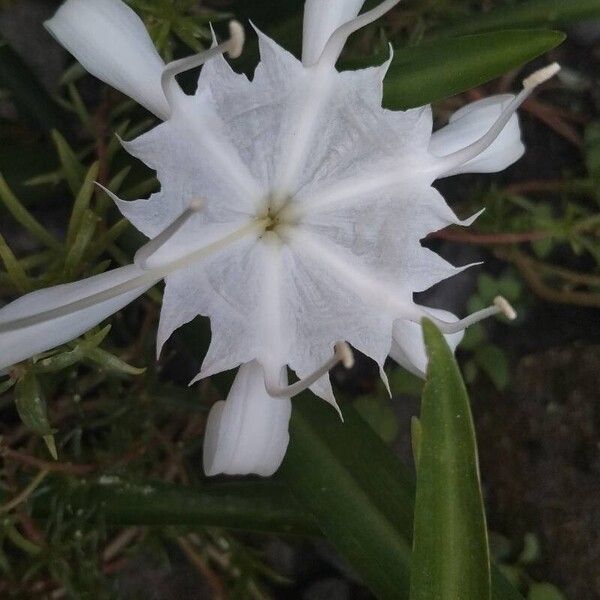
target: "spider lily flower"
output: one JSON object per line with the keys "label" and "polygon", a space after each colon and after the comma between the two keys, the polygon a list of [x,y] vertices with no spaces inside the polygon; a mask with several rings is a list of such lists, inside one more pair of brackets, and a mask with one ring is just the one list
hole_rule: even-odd
{"label": "spider lily flower", "polygon": [[[554,64],[528,77],[517,96],[498,96],[467,105],[452,117],[449,124],[433,134],[430,106],[395,113],[381,108],[383,79],[388,65],[341,73],[335,65],[349,35],[383,15],[399,0],[388,0],[359,15],[363,0],[306,0],[301,62],[258,31],[261,60],[251,81],[230,69],[223,55],[237,56],[245,38],[240,24],[231,22],[229,39],[202,54],[163,65],[136,14],[119,0],[67,0],[46,27],[91,73],[140,102],[163,122],[123,147],[156,171],[162,190],[149,198],[128,202],[112,196],[118,208],[150,241],[137,252],[133,264],[85,280],[31,293],[0,309],[0,369],[66,342],[109,316],[164,278],[165,290],[157,338],[157,353],[175,329],[199,315],[210,316],[213,339],[196,380],[229,369],[240,367],[226,402],[214,404],[207,423],[204,460],[206,474],[271,474],[278,468],[287,447],[291,397],[307,387],[336,407],[327,371],[337,363],[352,366],[350,344],[383,366],[388,354],[413,372],[423,375],[427,361],[419,324],[423,316],[432,319],[455,347],[466,326],[499,312],[515,317],[504,299],[463,319],[415,304],[412,295],[462,271],[421,245],[421,238],[448,225],[469,225],[478,215],[461,222],[432,185],[436,179],[458,173],[499,171],[518,159],[523,152],[516,110],[534,88],[558,70]],[[196,93],[187,96],[176,82],[176,74],[203,64]],[[288,385],[288,367],[299,379]]]}

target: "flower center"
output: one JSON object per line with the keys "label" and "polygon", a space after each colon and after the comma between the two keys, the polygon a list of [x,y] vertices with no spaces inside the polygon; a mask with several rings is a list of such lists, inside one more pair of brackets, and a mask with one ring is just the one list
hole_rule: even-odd
{"label": "flower center", "polygon": [[255,218],[264,222],[264,232],[271,232],[275,234],[279,237],[283,227],[286,227],[294,224],[294,220],[285,209],[290,199],[286,198],[283,202],[280,200],[276,202],[273,196],[269,195],[266,199],[262,209]]}

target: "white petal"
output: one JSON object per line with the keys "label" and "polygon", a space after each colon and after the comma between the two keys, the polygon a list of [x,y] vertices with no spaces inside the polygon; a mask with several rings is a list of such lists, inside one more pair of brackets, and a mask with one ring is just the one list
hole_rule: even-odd
{"label": "white petal", "polygon": [[356,17],[365,0],[306,0],[304,11],[303,41],[302,50],[302,62],[306,65],[314,64],[320,56],[325,44],[333,32],[340,26]]}
{"label": "white petal", "polygon": [[162,119],[168,118],[169,108],[163,93],[160,81],[164,64],[157,52],[143,23],[133,10],[119,0],[68,0],[59,9],[53,18],[46,22],[46,27],[56,38],[90,73],[129,96]]}
{"label": "white petal", "polygon": [[[82,334],[139,296],[156,282],[150,281],[117,296],[82,309],[42,322],[25,326],[12,330],[0,332],[0,369],[4,368],[60,345]],[[80,281],[56,286],[29,293],[0,309],[0,324],[28,317],[75,302],[91,295],[96,294],[139,277],[145,273],[133,265],[130,265]]]}
{"label": "white petal", "polygon": [[[483,99],[466,105],[452,115],[448,125],[437,131],[432,136],[429,151],[436,156],[445,156],[463,148],[474,142],[487,132],[500,115],[503,108],[515,97],[511,95],[499,95]],[[517,114],[515,113],[496,140],[483,152],[478,156],[450,172],[443,174],[446,176],[461,173],[484,173],[501,171],[519,159],[523,154],[525,149],[521,139],[521,133]]]}
{"label": "white petal", "polygon": [[[425,377],[427,365],[427,358],[422,331],[420,323],[406,320],[395,320],[393,327],[393,338],[390,355],[396,362],[412,373],[420,377]],[[446,321],[453,322],[459,320],[456,316],[445,310],[424,307],[431,315]],[[465,333],[460,332],[444,336],[453,352]]]}
{"label": "white petal", "polygon": [[222,473],[233,475],[257,474],[263,476],[270,476],[278,469],[284,457],[289,442],[288,425],[291,414],[291,403],[290,399],[272,398],[265,390],[263,370],[258,362],[253,361],[240,367],[226,401],[217,402],[210,411],[205,432],[203,461],[205,473],[210,477]]}

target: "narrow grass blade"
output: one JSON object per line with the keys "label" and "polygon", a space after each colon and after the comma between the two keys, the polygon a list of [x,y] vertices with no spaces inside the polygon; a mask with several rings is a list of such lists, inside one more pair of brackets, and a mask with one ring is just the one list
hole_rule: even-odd
{"label": "narrow grass blade", "polygon": [[13,193],[2,174],[0,174],[0,198],[7,209],[16,221],[20,224],[30,233],[41,242],[51,248],[55,249],[60,248],[60,243],[37,221]]}

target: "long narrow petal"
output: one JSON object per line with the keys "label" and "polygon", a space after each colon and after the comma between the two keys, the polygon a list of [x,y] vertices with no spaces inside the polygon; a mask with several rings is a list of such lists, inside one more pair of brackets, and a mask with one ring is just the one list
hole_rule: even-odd
{"label": "long narrow petal", "polygon": [[[62,315],[36,322],[35,318],[41,314],[73,303],[123,284],[145,273],[133,264],[107,272],[81,281],[56,286],[36,291],[21,297],[0,310],[0,370],[32,356],[60,345],[80,335],[126,305],[147,290],[154,282],[147,283],[91,305]],[[9,327],[10,323],[25,320],[21,326]],[[26,319],[31,319],[33,323],[27,324]]]}
{"label": "long narrow petal", "polygon": [[144,25],[136,13],[120,0],[68,0],[59,9],[53,18],[47,21],[45,25],[52,34],[90,73],[129,96],[162,119],[168,118],[169,108],[161,86],[161,74],[165,65],[156,50]]}
{"label": "long narrow petal", "polygon": [[335,30],[341,25],[355,18],[363,5],[364,0],[306,0],[304,11],[303,41],[302,50],[302,61],[304,65],[308,66],[317,62],[327,41]]}
{"label": "long narrow petal", "polygon": [[[429,149],[431,153],[437,156],[444,156],[466,147],[485,134],[499,117],[503,109],[513,100],[514,96],[510,95],[497,95],[465,105],[451,116],[448,125],[437,131],[432,135]],[[446,176],[461,173],[479,173],[498,172],[508,167],[522,156],[525,149],[521,139],[521,134],[518,117],[515,113],[511,118],[495,141],[481,154],[452,171],[444,174]]]}
{"label": "long narrow petal", "polygon": [[268,477],[275,472],[282,462],[289,442],[288,425],[291,414],[291,403],[289,399],[273,398],[266,392],[262,367],[255,360],[240,367],[226,401],[220,401],[213,405],[208,418],[205,436],[203,461],[205,473],[209,476],[220,474],[238,475],[255,474]]}
{"label": "long narrow petal", "polygon": [[[427,366],[427,358],[421,326],[419,323],[406,320],[396,320],[393,327],[393,340],[389,355],[399,364],[412,373],[424,378]],[[458,320],[456,316],[447,311],[431,308],[423,308],[433,316],[445,321],[454,322]],[[453,351],[460,342],[464,334],[460,332],[446,335],[445,339]]]}

